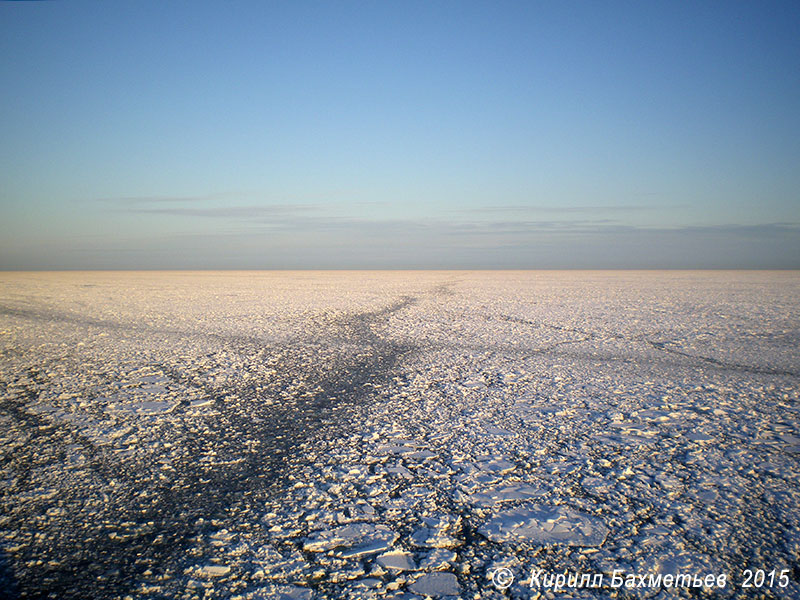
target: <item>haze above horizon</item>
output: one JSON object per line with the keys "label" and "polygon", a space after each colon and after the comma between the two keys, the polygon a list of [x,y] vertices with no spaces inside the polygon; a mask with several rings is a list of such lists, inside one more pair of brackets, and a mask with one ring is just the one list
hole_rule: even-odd
{"label": "haze above horizon", "polygon": [[800,268],[800,5],[795,2],[612,3],[505,2],[297,3],[0,2],[0,270],[79,269],[361,269]]}

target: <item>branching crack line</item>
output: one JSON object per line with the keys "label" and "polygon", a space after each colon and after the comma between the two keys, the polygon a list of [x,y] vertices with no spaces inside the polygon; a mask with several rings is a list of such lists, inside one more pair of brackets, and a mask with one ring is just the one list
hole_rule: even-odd
{"label": "branching crack line", "polygon": [[636,336],[626,336],[621,334],[609,332],[598,332],[508,316],[503,316],[502,319],[506,321],[572,333],[584,336],[580,339],[562,341],[540,349],[534,353],[546,353],[564,345],[581,343],[594,340],[601,340],[614,339],[626,341],[633,343],[645,343],[657,351],[707,363],[722,369],[745,373],[786,376],[797,378],[800,377],[800,373],[788,370],[739,364],[685,352],[669,346],[670,341],[656,341],[649,338],[647,333]]}

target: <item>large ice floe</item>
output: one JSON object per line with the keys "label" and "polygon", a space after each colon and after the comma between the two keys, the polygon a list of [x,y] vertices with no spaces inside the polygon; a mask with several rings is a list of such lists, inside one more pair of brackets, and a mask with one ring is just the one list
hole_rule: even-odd
{"label": "large ice floe", "polygon": [[0,598],[242,600],[274,599],[577,598],[800,598],[800,320],[800,274],[793,272],[326,272],[198,273],[7,273],[0,275]]}
{"label": "large ice floe", "polygon": [[307,537],[302,548],[307,551],[316,552],[335,550],[337,556],[357,558],[383,552],[391,548],[393,542],[398,538],[398,534],[385,525],[366,523],[353,523],[331,529],[327,529],[317,532]]}
{"label": "large ice floe", "polygon": [[477,530],[489,540],[497,542],[529,542],[535,544],[562,544],[570,546],[598,546],[603,544],[609,529],[604,526],[601,520],[567,508],[559,507],[526,506],[497,513]]}

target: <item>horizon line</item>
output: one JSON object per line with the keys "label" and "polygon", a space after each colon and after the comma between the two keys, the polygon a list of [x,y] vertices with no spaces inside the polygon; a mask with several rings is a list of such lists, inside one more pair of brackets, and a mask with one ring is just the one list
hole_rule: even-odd
{"label": "horizon line", "polygon": [[484,272],[507,271],[525,272],[536,271],[589,271],[593,272],[614,271],[641,271],[645,272],[668,271],[751,271],[755,272],[774,271],[800,271],[800,266],[796,267],[656,267],[652,268],[634,267],[532,267],[528,268],[512,267],[482,268],[449,267],[388,267],[384,268],[368,267],[304,267],[293,268],[289,267],[267,268],[118,268],[114,269],[74,268],[55,269],[49,268],[23,269],[0,269],[0,274],[9,273],[119,273],[123,272],[138,273],[160,273],[247,272],[384,272],[388,271],[397,272]]}

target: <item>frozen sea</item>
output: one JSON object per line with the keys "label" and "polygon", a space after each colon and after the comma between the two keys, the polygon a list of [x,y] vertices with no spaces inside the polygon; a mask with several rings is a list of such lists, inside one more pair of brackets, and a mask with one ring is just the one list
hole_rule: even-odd
{"label": "frozen sea", "polygon": [[[112,599],[417,598],[590,598],[800,598],[800,272],[499,271],[495,272],[142,272],[0,273],[0,598]],[[694,586],[706,575],[725,576],[725,586]],[[667,585],[668,577],[689,575],[691,585]]]}

